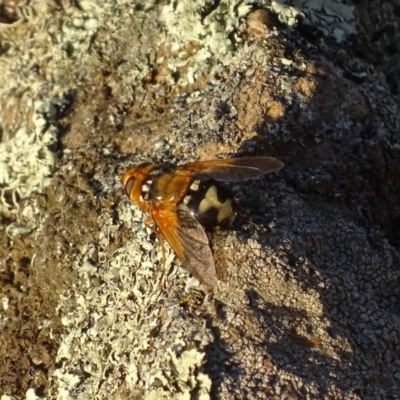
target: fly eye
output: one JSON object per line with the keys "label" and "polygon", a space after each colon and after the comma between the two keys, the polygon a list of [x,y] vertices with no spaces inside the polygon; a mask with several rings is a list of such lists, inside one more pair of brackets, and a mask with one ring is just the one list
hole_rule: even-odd
{"label": "fly eye", "polygon": [[130,178],[129,178],[125,185],[125,192],[128,198],[130,198],[130,194],[133,188],[134,183],[136,178],[132,177]]}

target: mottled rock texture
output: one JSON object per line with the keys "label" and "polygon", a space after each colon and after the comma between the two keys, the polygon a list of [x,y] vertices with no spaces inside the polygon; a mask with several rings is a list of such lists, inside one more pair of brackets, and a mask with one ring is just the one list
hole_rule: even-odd
{"label": "mottled rock texture", "polygon": [[[2,303],[0,315],[0,394],[2,398],[97,399],[397,399],[400,392],[400,288],[399,281],[400,215],[400,122],[398,86],[400,1],[298,2],[297,9],[279,1],[240,2],[236,1],[65,1],[3,1],[0,6],[0,284]],[[220,280],[216,289],[188,288],[189,275],[167,246],[165,272],[158,238],[142,223],[146,217],[125,198],[116,176],[128,167],[145,160],[161,163],[251,154],[273,156],[285,162],[285,168],[276,174],[230,186],[238,202],[239,218],[232,230],[212,232],[210,239]]]}

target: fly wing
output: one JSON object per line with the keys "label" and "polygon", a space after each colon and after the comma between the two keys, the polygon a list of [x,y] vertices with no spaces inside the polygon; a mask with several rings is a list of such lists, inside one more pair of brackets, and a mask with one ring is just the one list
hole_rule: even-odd
{"label": "fly wing", "polygon": [[256,178],[271,172],[280,170],[284,165],[280,160],[270,157],[244,157],[242,158],[236,158],[216,160],[202,161],[186,164],[177,167],[177,173],[181,173],[199,177],[210,178],[219,181],[229,181],[236,182]]}
{"label": "fly wing", "polygon": [[152,207],[150,212],[154,220],[161,232],[182,262],[192,275],[201,282],[210,286],[215,286],[218,281],[214,264],[214,261],[207,236],[201,225],[192,215],[187,207],[182,203],[177,206],[175,210],[164,209],[156,207]]}

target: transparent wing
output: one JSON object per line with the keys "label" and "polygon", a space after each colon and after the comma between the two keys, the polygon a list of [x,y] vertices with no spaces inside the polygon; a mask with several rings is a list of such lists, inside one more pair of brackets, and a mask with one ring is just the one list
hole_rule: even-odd
{"label": "transparent wing", "polygon": [[200,177],[211,178],[220,181],[231,181],[233,182],[256,178],[271,172],[280,170],[284,165],[280,160],[270,157],[244,157],[242,158],[236,158],[217,160],[201,161],[182,165],[177,167],[177,173],[187,174]]}
{"label": "transparent wing", "polygon": [[155,206],[150,209],[151,215],[161,232],[173,249],[179,258],[192,275],[201,282],[210,286],[215,286],[218,281],[214,264],[214,261],[207,236],[201,225],[191,214],[188,208],[183,204],[179,204],[175,210],[163,209]]}

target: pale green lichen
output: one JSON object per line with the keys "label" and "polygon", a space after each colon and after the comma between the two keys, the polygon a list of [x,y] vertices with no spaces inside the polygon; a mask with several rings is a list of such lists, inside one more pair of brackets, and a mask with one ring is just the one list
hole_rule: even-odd
{"label": "pale green lichen", "polygon": [[12,139],[6,142],[0,143],[0,212],[7,213],[13,208],[17,207],[19,199],[27,198],[31,193],[42,191],[50,182],[56,158],[50,147],[55,144],[57,140],[58,130],[55,126],[49,125],[49,121],[54,117],[55,110],[53,104],[61,103],[58,99],[44,101],[39,101],[32,105],[34,112],[32,119],[34,128],[28,131],[26,127],[20,128]]}

